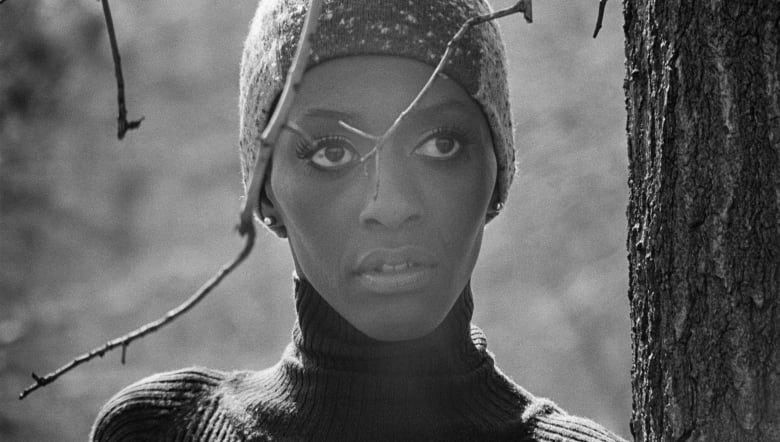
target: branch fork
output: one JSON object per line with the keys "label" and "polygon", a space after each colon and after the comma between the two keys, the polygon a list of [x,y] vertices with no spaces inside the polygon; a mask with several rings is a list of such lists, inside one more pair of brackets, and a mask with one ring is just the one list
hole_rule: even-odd
{"label": "branch fork", "polygon": [[[133,342],[164,327],[191,309],[200,302],[251,253],[255,242],[256,234],[253,218],[258,208],[262,188],[271,156],[281,131],[288,129],[310,140],[305,131],[287,119],[303,76],[310,51],[310,41],[315,32],[323,0],[312,0],[306,17],[294,60],[287,77],[280,101],[258,142],[260,146],[246,198],[242,207],[237,232],[246,239],[244,246],[236,258],[219,269],[217,273],[183,303],[168,312],[162,317],[75,358],[67,364],[42,377],[32,372],[33,383],[20,393],[19,399],[23,399],[36,390],[53,382],[66,373],[80,365],[101,356],[121,346],[121,363],[125,362],[127,347]],[[339,123],[347,129],[376,142],[372,150],[361,158],[361,162],[373,155],[377,158],[382,145],[397,129],[410,112],[415,108],[440,74],[451,56],[452,49],[463,36],[469,27],[509,15],[522,12],[527,22],[532,22],[531,0],[520,0],[514,6],[488,14],[471,18],[465,22],[448,44],[442,58],[426,83],[411,103],[398,117],[383,135],[377,136],[369,134],[344,122]],[[119,94],[119,139],[123,137],[126,131],[137,128],[142,120],[127,121],[124,103],[124,87],[118,50],[107,0],[100,0],[103,5],[114,57]]]}
{"label": "branch fork", "polygon": [[144,119],[144,116],[137,120],[127,120],[127,112],[125,100],[124,82],[120,56],[111,12],[108,0],[101,0],[108,33],[115,70],[115,74],[117,85],[118,116],[117,120],[118,128],[117,136],[119,140],[123,139],[127,131],[138,128]]}

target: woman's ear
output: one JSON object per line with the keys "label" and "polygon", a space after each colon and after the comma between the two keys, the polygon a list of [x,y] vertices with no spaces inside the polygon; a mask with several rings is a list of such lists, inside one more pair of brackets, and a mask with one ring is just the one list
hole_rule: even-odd
{"label": "woman's ear", "polygon": [[499,202],[499,197],[498,186],[496,185],[491,196],[487,212],[487,221],[489,221],[493,218],[498,215],[503,208],[503,203]]}
{"label": "woman's ear", "polygon": [[258,214],[261,221],[265,227],[272,231],[280,238],[287,238],[287,232],[282,219],[281,215],[275,205],[272,191],[269,185],[266,183],[260,194],[260,199],[258,207]]}

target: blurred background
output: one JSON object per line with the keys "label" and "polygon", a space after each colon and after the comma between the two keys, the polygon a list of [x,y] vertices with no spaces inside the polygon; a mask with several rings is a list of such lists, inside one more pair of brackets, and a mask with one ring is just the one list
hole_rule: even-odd
{"label": "blurred background", "polygon": [[[159,316],[182,301],[238,252],[243,242],[232,229],[237,222],[241,191],[237,151],[237,86],[240,51],[256,1],[150,0],[111,3],[125,75],[129,119],[145,116],[141,129],[129,132],[124,142],[116,139],[116,84],[100,3],[93,0],[7,0],[0,8],[0,441],[85,441],[98,408],[121,387],[155,372],[195,365],[224,369],[263,368],[276,362],[289,339],[294,317],[291,287],[292,262],[285,243],[262,231],[252,256],[196,309],[163,330],[129,346],[124,366],[117,351],[81,367],[20,402],[16,395],[30,383],[30,371],[45,374],[76,356]],[[626,225],[627,167],[624,126],[622,9],[619,1],[609,2],[600,37],[592,39],[598,1],[543,0],[534,3],[534,24],[528,26],[519,15],[501,20],[510,57],[512,96],[520,167],[505,212],[488,226],[481,257],[474,275],[475,322],[483,328],[501,369],[535,395],[550,397],[571,413],[590,417],[627,438],[630,412],[630,328],[627,297]],[[515,2],[500,0],[494,6],[507,7]]]}

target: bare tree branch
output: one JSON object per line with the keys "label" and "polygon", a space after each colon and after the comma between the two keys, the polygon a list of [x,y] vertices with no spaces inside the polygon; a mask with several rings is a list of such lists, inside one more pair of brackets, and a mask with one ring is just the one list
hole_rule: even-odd
{"label": "bare tree branch", "polygon": [[249,229],[253,229],[253,217],[259,203],[260,196],[266,173],[267,166],[280,133],[286,125],[289,113],[303,77],[310,53],[311,38],[315,33],[322,4],[322,0],[312,0],[306,16],[294,59],[289,72],[278,104],[267,126],[261,135],[260,144],[252,176],[240,217],[239,233],[243,235]]}
{"label": "bare tree branch", "polygon": [[373,141],[379,141],[380,137],[366,132],[347,123],[339,119],[339,125],[361,137],[369,139]]}
{"label": "bare tree branch", "polygon": [[597,20],[593,36],[594,40],[596,38],[599,32],[602,27],[606,4],[608,0],[600,0]]}
{"label": "bare tree branch", "polygon": [[[245,202],[241,215],[241,221],[237,228],[241,236],[246,237],[245,245],[237,257],[232,261],[224,266],[192,296],[158,320],[149,323],[86,353],[77,357],[67,364],[42,377],[32,372],[35,382],[19,394],[20,401],[34,391],[53,382],[64,374],[77,367],[118,347],[122,347],[122,363],[125,363],[126,349],[130,343],[160,329],[188,311],[201,301],[250,254],[255,242],[256,232],[252,218],[254,209],[259,199],[259,188],[253,199],[249,197],[247,201],[256,201],[252,203]],[[309,40],[316,30],[317,19],[323,0],[312,0],[312,4],[308,12],[294,61],[287,79],[280,102],[272,117],[269,126],[264,132],[261,139],[261,151],[266,151],[266,162],[261,162],[262,155],[258,157],[254,178],[262,184],[268,158],[279,135],[285,124],[289,110],[302,77],[309,54]],[[114,51],[118,75],[117,79],[120,86],[120,132],[124,106],[118,51]],[[106,12],[107,22],[112,36],[113,32],[106,0],[102,0]],[[114,37],[112,37],[112,49],[116,49]],[[127,129],[135,128],[128,125]]]}
{"label": "bare tree branch", "polygon": [[[128,121],[125,98],[123,72],[121,66],[121,61],[112,17],[108,0],[99,0],[102,4],[103,11],[108,33],[114,66],[118,92],[117,91],[118,107],[118,128],[117,137],[122,141],[127,131],[138,128],[144,119],[144,116],[137,120]],[[7,0],[0,0],[1,5]]]}
{"label": "bare tree branch", "polygon": [[406,109],[402,111],[385,133],[380,137],[378,142],[371,151],[360,159],[363,161],[375,153],[397,129],[403,121],[409,114],[419,103],[423,97],[431,88],[435,80],[441,73],[452,55],[453,48],[463,37],[470,27],[516,13],[523,12],[528,23],[532,23],[532,0],[520,0],[514,6],[485,15],[473,17],[469,19],[460,27],[458,31],[447,44],[445,51],[433,72],[423,87]]}
{"label": "bare tree branch", "polygon": [[246,236],[246,241],[244,247],[236,258],[224,266],[194,294],[183,303],[168,312],[162,317],[130,332],[123,336],[109,341],[105,344],[77,357],[67,364],[42,377],[32,372],[32,378],[36,381],[26,388],[19,396],[20,400],[39,388],[51,383],[64,374],[80,365],[98,357],[102,357],[108,352],[118,347],[122,347],[122,362],[124,364],[126,349],[132,342],[160,329],[191,309],[201,301],[250,254],[255,241],[255,231],[251,230]]}
{"label": "bare tree branch", "polygon": [[[18,395],[21,400],[34,391],[53,382],[69,371],[118,347],[122,348],[121,363],[125,362],[126,350],[130,343],[160,329],[188,311],[201,301],[250,254],[255,242],[256,233],[253,218],[259,204],[260,194],[270,158],[281,131],[287,128],[309,139],[303,130],[287,120],[294,99],[301,83],[310,52],[311,38],[315,32],[323,0],[312,0],[307,13],[294,59],[286,80],[279,103],[259,141],[260,145],[246,199],[240,213],[240,222],[237,228],[240,235],[246,237],[245,245],[237,257],[223,267],[192,296],[161,318],[132,331],[74,359],[69,363],[42,377],[32,372],[35,382]],[[531,0],[520,0],[512,7],[467,20],[449,42],[441,59],[431,76],[415,98],[381,137],[376,137],[342,122],[346,128],[369,138],[378,140],[373,150],[361,158],[361,162],[376,153],[428,91],[445,66],[451,55],[453,47],[462,39],[469,27],[522,11],[528,23],[532,21]],[[119,55],[107,0],[102,0],[115,63],[119,93],[120,121],[119,139],[123,137],[125,131],[137,128],[141,120],[130,122],[125,121],[124,90]]]}
{"label": "bare tree branch", "polygon": [[115,70],[115,75],[117,84],[118,114],[118,130],[117,135],[118,139],[122,140],[128,130],[137,129],[145,117],[132,121],[127,121],[127,113],[125,101],[124,82],[119,51],[114,28],[112,17],[108,0],[101,0],[109,37],[112,54]]}
{"label": "bare tree branch", "polygon": [[285,128],[289,130],[303,139],[307,145],[314,145],[315,141],[311,137],[305,130],[292,121],[287,121]]}
{"label": "bare tree branch", "polygon": [[[461,40],[470,27],[503,17],[516,13],[523,12],[525,18],[528,23],[532,23],[532,0],[520,0],[515,5],[489,14],[473,17],[464,22],[457,32],[447,44],[445,51],[435,69],[413,101],[403,110],[392,124],[379,139],[374,147],[365,155],[361,157],[360,161],[364,162],[373,155],[375,158],[377,175],[379,172],[378,153],[384,144],[419,103],[423,97],[431,88],[434,82],[441,73],[452,55],[453,49],[457,43]],[[377,177],[375,197],[377,197],[380,181]]]}

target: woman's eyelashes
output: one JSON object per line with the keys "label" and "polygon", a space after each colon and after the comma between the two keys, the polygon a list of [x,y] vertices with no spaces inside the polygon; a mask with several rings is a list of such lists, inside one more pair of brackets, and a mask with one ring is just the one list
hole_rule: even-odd
{"label": "woman's eyelashes", "polygon": [[360,159],[360,155],[348,138],[341,136],[328,136],[315,139],[312,145],[301,140],[296,148],[296,155],[299,159],[305,160],[315,167],[326,170],[335,170],[343,168]]}
{"label": "woman's eyelashes", "polygon": [[[348,137],[340,135],[331,135],[313,139],[310,143],[301,138],[296,146],[295,156],[315,168],[326,171],[336,171],[350,166],[364,160],[359,150]],[[409,153],[425,159],[440,161],[453,159],[459,156],[470,143],[469,138],[458,129],[443,127],[426,132],[422,138]],[[368,153],[373,151],[373,145],[361,146]],[[366,144],[362,139],[362,144]]]}
{"label": "woman's eyelashes", "polygon": [[426,134],[426,138],[411,153],[423,157],[436,160],[446,160],[456,157],[468,143],[467,138],[454,129],[448,128],[438,128]]}

